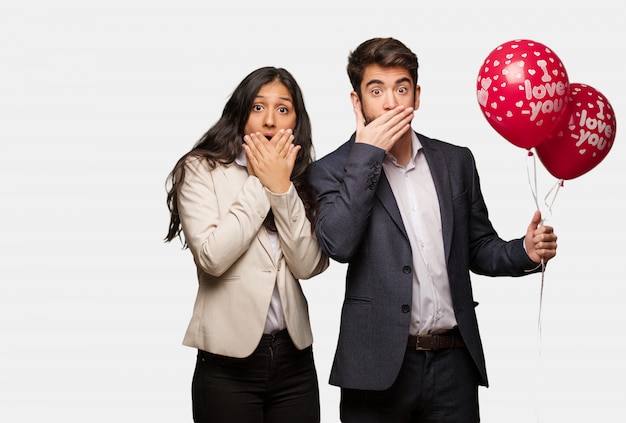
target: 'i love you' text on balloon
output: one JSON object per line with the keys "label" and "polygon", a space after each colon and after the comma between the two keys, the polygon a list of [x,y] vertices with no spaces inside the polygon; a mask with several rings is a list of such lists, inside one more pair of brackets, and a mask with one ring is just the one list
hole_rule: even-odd
{"label": "'i love you' text on balloon", "polygon": [[557,178],[567,180],[575,178],[589,171],[599,164],[606,156],[612,147],[616,130],[616,119],[614,111],[607,98],[591,86],[585,84],[571,83],[570,90],[567,118],[564,119],[551,136],[535,147],[537,155],[548,171]]}
{"label": "'i love you' text on balloon", "polygon": [[529,149],[539,144],[550,135],[563,118],[568,100],[569,83],[566,69],[556,54],[543,44],[530,40],[519,39],[502,44],[492,51],[485,60],[480,70],[477,81],[477,99],[484,116],[492,127],[509,142],[519,147]]}

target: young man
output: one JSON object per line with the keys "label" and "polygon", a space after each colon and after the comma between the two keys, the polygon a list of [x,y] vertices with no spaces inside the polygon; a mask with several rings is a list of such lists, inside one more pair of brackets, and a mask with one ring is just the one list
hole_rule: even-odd
{"label": "young man", "polygon": [[356,131],[347,142],[312,165],[309,175],[318,195],[320,209],[315,232],[323,250],[336,261],[349,263],[338,344],[329,383],[341,387],[341,419],[345,422],[415,422],[458,423],[479,421],[478,386],[488,384],[469,272],[494,276],[521,276],[542,270],[542,265],[556,255],[557,237],[550,226],[541,226],[541,213],[536,211],[523,238],[506,241],[499,237],[488,218],[471,150],[420,135],[411,129],[412,113],[419,108],[420,88],[417,82],[418,61],[416,55],[402,43],[392,38],[376,38],[364,42],[351,53],[347,69],[353,90],[351,97],[356,117]]}

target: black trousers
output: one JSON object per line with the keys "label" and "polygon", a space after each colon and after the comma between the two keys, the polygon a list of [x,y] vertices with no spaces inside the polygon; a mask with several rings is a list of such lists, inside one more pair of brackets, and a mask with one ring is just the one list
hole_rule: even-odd
{"label": "black trousers", "polygon": [[474,423],[479,422],[478,390],[479,376],[475,366],[466,348],[452,348],[438,351],[423,351],[407,350],[401,370],[396,380],[389,389],[382,391],[372,391],[341,388],[340,421],[350,423]]}
{"label": "black trousers", "polygon": [[294,346],[286,330],[270,335],[264,335],[254,353],[246,358],[235,358],[218,355],[199,350],[192,385],[193,418],[195,423],[283,423],[287,422],[308,423],[320,423],[320,407],[318,379],[314,363],[312,346],[300,351]]}

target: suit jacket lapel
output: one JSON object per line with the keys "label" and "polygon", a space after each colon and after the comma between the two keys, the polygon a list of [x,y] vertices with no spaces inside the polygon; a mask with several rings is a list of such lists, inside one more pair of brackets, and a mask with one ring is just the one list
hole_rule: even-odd
{"label": "suit jacket lapel", "polygon": [[442,153],[426,139],[420,136],[420,141],[424,149],[424,153],[429,166],[434,183],[438,198],[440,210],[444,245],[446,260],[449,258],[452,242],[453,226],[454,218],[453,220],[452,191],[450,178],[446,160]]}
{"label": "suit jacket lapel", "polygon": [[404,225],[402,219],[396,200],[388,180],[386,177],[384,170],[381,169],[380,181],[376,193],[376,195],[380,202],[396,225],[400,228],[403,234],[408,240],[408,236]]}
{"label": "suit jacket lapel", "polygon": [[[453,229],[453,212],[451,192],[452,192],[450,179],[446,160],[442,153],[426,139],[420,137],[426,159],[428,163],[438,197],[441,217],[445,256],[447,261],[451,250]],[[406,238],[408,238],[396,200],[383,170],[382,170],[376,195],[391,218],[400,229]]]}

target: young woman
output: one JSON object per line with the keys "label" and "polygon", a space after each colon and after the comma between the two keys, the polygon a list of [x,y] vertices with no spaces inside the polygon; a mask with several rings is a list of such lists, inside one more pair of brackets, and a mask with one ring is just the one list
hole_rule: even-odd
{"label": "young woman", "polygon": [[166,242],[178,237],[192,253],[197,270],[199,286],[192,316],[182,344],[198,349],[192,385],[193,418],[195,422],[320,422],[319,388],[312,350],[312,338],[307,303],[298,280],[313,277],[328,268],[328,258],[320,249],[313,230],[316,217],[316,196],[308,180],[308,166],[314,159],[310,122],[299,86],[291,74],[283,68],[265,67],[253,71],[241,81],[226,104],[221,117],[177,163],[168,177],[167,203],[171,216]]}

